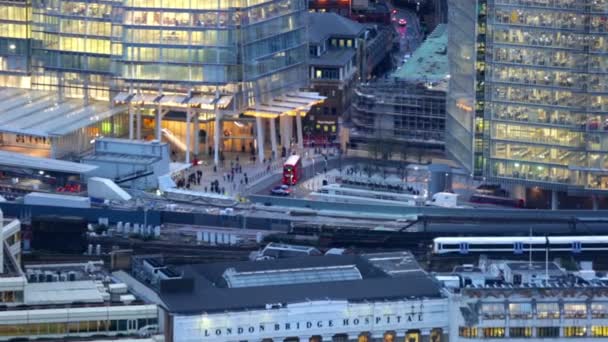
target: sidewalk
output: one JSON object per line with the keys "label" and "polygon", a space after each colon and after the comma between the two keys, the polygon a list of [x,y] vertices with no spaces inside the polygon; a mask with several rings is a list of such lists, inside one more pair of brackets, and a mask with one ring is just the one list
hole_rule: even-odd
{"label": "sidewalk", "polygon": [[[184,176],[181,182],[176,182],[180,188],[184,188],[202,193],[217,194],[228,196],[237,199],[237,200],[246,195],[249,190],[261,182],[266,181],[271,177],[277,177],[277,181],[279,181],[286,158],[279,158],[273,161],[266,160],[253,162],[250,158],[243,159],[244,156],[239,155],[230,160],[224,160],[223,165],[215,167],[207,162],[204,162],[199,165],[192,166],[182,171]],[[305,149],[302,159],[303,168],[313,163],[312,153],[314,149]],[[315,154],[313,162],[322,164],[325,158],[323,154]],[[338,157],[334,155],[326,158],[331,159]],[[328,152],[332,149],[323,149]]]}

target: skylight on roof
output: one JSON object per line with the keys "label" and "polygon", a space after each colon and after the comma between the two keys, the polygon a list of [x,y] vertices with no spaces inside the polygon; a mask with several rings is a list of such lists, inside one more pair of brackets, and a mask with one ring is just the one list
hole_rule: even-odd
{"label": "skylight on roof", "polygon": [[255,287],[263,286],[284,285],[312,283],[357,280],[363,279],[361,274],[355,265],[343,265],[339,266],[316,267],[304,268],[299,268],[272,270],[245,272],[239,272],[232,268],[227,269],[222,276],[227,282],[228,287],[232,288]]}

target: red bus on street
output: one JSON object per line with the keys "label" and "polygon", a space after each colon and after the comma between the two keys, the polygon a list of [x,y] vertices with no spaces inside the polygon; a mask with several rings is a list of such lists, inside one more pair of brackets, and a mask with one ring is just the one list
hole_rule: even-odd
{"label": "red bus on street", "polygon": [[284,164],[283,171],[283,184],[288,185],[295,185],[301,177],[302,170],[302,166],[301,159],[299,155],[293,155],[288,158]]}

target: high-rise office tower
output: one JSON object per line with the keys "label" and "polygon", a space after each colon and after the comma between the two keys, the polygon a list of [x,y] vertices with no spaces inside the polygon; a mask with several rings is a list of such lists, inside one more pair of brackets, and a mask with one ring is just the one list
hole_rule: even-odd
{"label": "high-rise office tower", "polygon": [[[298,144],[302,145],[301,118],[311,106],[323,99],[318,94],[300,91],[308,86],[307,0],[0,0],[0,87],[29,88],[57,93],[56,107],[71,99],[84,99],[84,106],[106,102],[123,107],[128,114],[129,138],[144,138],[154,126],[154,138],[160,139],[162,126],[186,142],[185,154],[189,156],[190,145],[198,155],[200,145],[214,150],[216,163],[221,151],[257,150],[261,161],[264,157],[264,131],[269,131],[272,152],[277,153],[275,119],[280,116],[286,144],[291,143],[292,117],[297,119]],[[71,101],[70,106],[83,108],[81,104]],[[37,132],[28,131],[22,134],[33,135]],[[6,132],[0,123],[0,133]],[[13,107],[0,110],[11,111]]]}
{"label": "high-rise office tower", "polygon": [[500,182],[523,194],[523,189],[545,190],[553,192],[553,206],[556,207],[557,191],[573,195],[588,195],[608,190],[608,35],[608,0],[449,0],[449,53],[451,80],[447,104],[446,144],[449,154],[473,174],[492,182]]}

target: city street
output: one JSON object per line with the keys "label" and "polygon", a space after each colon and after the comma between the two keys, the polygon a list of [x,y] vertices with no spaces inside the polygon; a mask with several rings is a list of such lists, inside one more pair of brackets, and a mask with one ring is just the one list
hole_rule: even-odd
{"label": "city street", "polygon": [[[421,31],[419,19],[416,14],[416,13],[409,9],[401,8],[393,6],[389,1],[388,6],[392,13],[393,9],[398,11],[391,16],[397,18],[392,23],[398,35],[400,45],[399,58],[402,59],[404,54],[408,53],[410,54],[421,44],[423,39]],[[405,19],[407,23],[405,26],[399,24],[399,19]]]}

